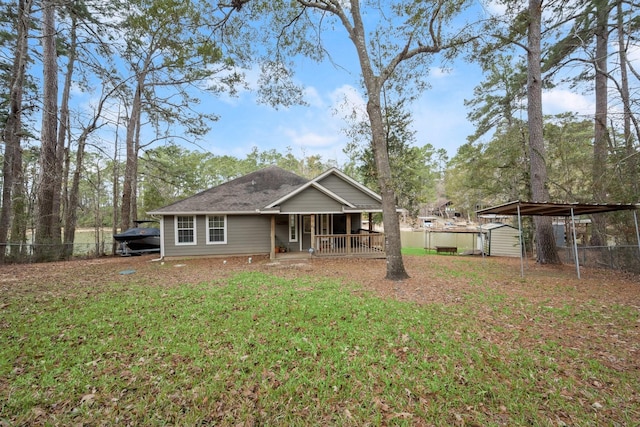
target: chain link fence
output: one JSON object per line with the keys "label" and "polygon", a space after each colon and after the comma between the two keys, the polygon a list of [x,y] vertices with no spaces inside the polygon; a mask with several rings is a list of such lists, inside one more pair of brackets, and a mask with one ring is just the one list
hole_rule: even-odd
{"label": "chain link fence", "polygon": [[96,258],[101,256],[110,255],[112,252],[112,242],[103,242],[98,243],[75,243],[71,245],[38,245],[31,243],[26,243],[18,244],[10,243],[0,244],[0,249],[5,251],[4,263],[12,263],[20,264],[44,261],[52,261],[68,259],[89,258]]}
{"label": "chain link fence", "polygon": [[[640,248],[636,245],[630,245],[626,246],[577,246],[579,265],[590,268],[603,268],[626,271],[634,273],[640,273]],[[568,264],[575,263],[574,247],[558,247],[558,252],[561,258],[562,262]]]}

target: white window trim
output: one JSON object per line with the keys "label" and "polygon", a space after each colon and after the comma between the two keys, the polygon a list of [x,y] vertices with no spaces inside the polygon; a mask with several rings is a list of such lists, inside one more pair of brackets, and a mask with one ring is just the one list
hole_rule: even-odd
{"label": "white window trim", "polygon": [[[206,244],[208,245],[227,244],[227,232],[228,228],[227,223],[227,215],[207,215],[206,220],[206,240],[207,238]],[[224,223],[223,227],[224,235],[223,241],[210,241],[210,230],[213,229],[209,227],[209,219],[216,216],[220,216],[223,217]]]}
{"label": "white window trim", "polygon": [[[288,232],[289,242],[298,242],[299,238],[299,232],[298,215],[294,214],[289,214]],[[291,223],[292,217],[294,222],[294,228],[295,236],[293,239],[291,236]]]}
{"label": "white window trim", "polygon": [[[176,215],[174,219],[174,227],[175,245],[178,246],[197,245],[197,223],[195,215]],[[178,217],[191,217],[193,220],[193,242],[179,242],[178,237]]]}

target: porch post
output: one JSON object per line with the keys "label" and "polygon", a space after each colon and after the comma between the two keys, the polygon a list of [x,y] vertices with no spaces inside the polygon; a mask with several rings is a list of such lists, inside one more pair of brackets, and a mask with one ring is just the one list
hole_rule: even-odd
{"label": "porch post", "polygon": [[315,247],[315,214],[311,214],[310,217],[310,227],[311,231],[310,238],[311,240],[310,245],[316,252],[320,248]]}
{"label": "porch post", "polygon": [[346,217],[346,253],[349,254],[351,253],[351,214],[347,214]]}
{"label": "porch post", "polygon": [[271,214],[270,233],[270,259],[273,260],[275,259],[275,247],[276,239],[275,232],[276,228],[275,226],[276,222],[275,218],[275,214]]}

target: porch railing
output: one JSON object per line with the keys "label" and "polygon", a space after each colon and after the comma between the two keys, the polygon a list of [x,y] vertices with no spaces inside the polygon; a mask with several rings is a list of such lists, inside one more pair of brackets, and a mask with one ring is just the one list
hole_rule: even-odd
{"label": "porch railing", "polygon": [[359,234],[342,234],[320,235],[315,235],[314,255],[319,256],[338,256],[343,255],[366,256],[385,256],[385,237],[383,233],[374,233],[364,232]]}

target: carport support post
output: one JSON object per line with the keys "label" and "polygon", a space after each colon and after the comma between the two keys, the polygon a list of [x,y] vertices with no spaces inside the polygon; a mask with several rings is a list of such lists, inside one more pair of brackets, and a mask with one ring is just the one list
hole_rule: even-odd
{"label": "carport support post", "polygon": [[521,277],[524,277],[524,269],[523,248],[523,240],[522,233],[523,235],[520,207],[518,204],[517,209],[518,221],[519,233],[520,253],[521,273]]}
{"label": "carport support post", "polygon": [[638,222],[636,210],[634,210],[633,213],[635,226],[636,234],[638,245],[639,253],[640,251],[640,234],[638,224]]}
{"label": "carport support post", "polygon": [[574,211],[573,206],[571,209],[571,217],[572,229],[573,239],[574,253],[576,265],[577,275],[578,279],[580,279],[580,271],[578,255],[577,243],[576,234],[575,224]]}

